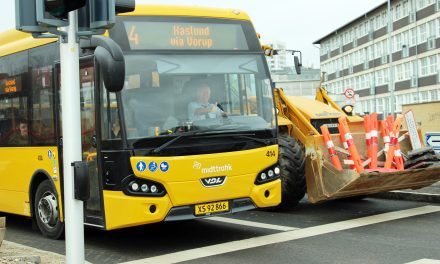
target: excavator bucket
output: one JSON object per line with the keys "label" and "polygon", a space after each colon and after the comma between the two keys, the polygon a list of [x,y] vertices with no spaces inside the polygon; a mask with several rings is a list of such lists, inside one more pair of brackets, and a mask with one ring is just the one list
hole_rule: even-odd
{"label": "excavator bucket", "polygon": [[[383,170],[387,156],[380,151],[384,146],[381,132],[374,133],[374,145],[366,140],[364,118],[357,116],[351,116],[345,113],[328,95],[324,88],[318,88],[315,100],[311,100],[306,98],[286,95],[282,89],[275,89],[275,96],[278,112],[278,125],[281,131],[288,133],[290,137],[297,140],[304,146],[305,156],[305,174],[308,199],[311,203],[315,203],[333,199],[360,196],[407,188],[416,189],[425,187],[440,181],[440,161],[433,162],[429,161],[429,167],[417,169],[393,170]],[[408,151],[412,149],[409,136],[404,136],[398,145],[403,157],[408,156]],[[350,131],[351,137],[345,138],[350,140],[350,147],[347,142],[347,149],[351,149],[353,153],[349,153],[342,144],[339,133],[341,125],[340,118],[348,123],[342,122],[342,131]],[[368,156],[368,152],[380,154],[370,167],[364,164]],[[321,131],[323,125],[327,126],[330,134],[331,142],[328,137],[325,143]],[[334,164],[338,158],[342,165],[342,170],[337,169],[338,164]],[[419,160],[410,159],[415,164],[420,166]],[[401,158],[395,167],[401,167]],[[389,167],[390,157],[395,158],[389,154],[387,167]],[[408,135],[404,131],[400,131],[400,135]],[[377,115],[372,115],[374,121]],[[352,161],[352,166],[346,165]],[[377,127],[369,131],[376,131]],[[356,150],[352,147],[353,142]],[[371,146],[368,151],[367,145]]]}
{"label": "excavator bucket", "polygon": [[[340,198],[362,196],[394,190],[405,189],[416,189],[425,187],[434,184],[440,180],[440,161],[426,168],[416,169],[407,169],[403,171],[380,172],[382,170],[358,173],[345,166],[343,170],[337,170],[331,162],[331,158],[321,135],[307,136],[305,147],[306,155],[306,176],[308,200],[313,203]],[[356,145],[363,160],[367,158],[367,151],[365,145],[365,134],[361,131],[352,133],[355,145]],[[404,135],[404,139],[400,143],[400,147],[403,154],[406,155],[410,149],[410,141],[408,137]],[[339,134],[331,135],[335,146],[342,146],[340,139]],[[341,161],[346,160],[346,156],[342,151],[338,151],[338,155]],[[385,160],[383,153],[378,159],[378,164],[383,166]],[[379,139],[379,150],[383,144]],[[355,132],[361,130],[354,128]]]}

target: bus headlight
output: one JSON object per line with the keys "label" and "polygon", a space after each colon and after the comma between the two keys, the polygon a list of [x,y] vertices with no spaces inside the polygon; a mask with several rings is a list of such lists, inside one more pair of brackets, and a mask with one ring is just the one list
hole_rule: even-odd
{"label": "bus headlight", "polygon": [[148,192],[149,188],[147,184],[142,184],[141,188],[142,192]]}
{"label": "bus headlight", "polygon": [[122,190],[126,195],[135,196],[163,196],[167,193],[163,185],[157,182],[137,177],[131,174],[122,180]]}
{"label": "bus headlight", "polygon": [[268,171],[268,175],[271,179],[274,175],[274,171],[273,170],[270,170]]}
{"label": "bus headlight", "polygon": [[132,191],[138,191],[139,189],[139,184],[137,182],[133,181],[129,183],[129,185]]}
{"label": "bus headlight", "polygon": [[279,178],[280,176],[280,169],[278,165],[274,165],[272,166],[267,168],[260,172],[256,178],[255,183],[257,185],[266,183],[274,180]]}

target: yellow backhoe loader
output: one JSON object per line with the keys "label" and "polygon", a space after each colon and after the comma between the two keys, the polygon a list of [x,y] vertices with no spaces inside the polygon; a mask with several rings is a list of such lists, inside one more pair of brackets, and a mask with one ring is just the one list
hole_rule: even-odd
{"label": "yellow backhoe loader", "polygon": [[[428,186],[440,180],[440,162],[436,162],[433,166],[426,168],[389,172],[371,171],[367,173],[358,173],[345,165],[342,170],[337,170],[333,164],[322,136],[320,126],[326,124],[329,129],[333,142],[337,149],[337,155],[342,162],[347,158],[347,153],[342,147],[337,126],[339,117],[346,116],[355,143],[362,159],[367,159],[363,118],[350,113],[350,109],[342,109],[332,100],[323,87],[317,87],[315,100],[297,96],[287,96],[281,88],[274,89],[278,117],[279,137],[281,175],[282,179],[282,202],[278,209],[286,209],[294,207],[307,193],[309,203],[315,203],[339,198],[356,197],[364,197],[371,194],[407,188],[416,189]],[[410,138],[402,131],[400,141],[401,151],[405,158],[411,149]],[[278,52],[269,51],[263,46],[266,55],[272,55]],[[378,135],[380,149],[383,145],[382,138]],[[295,65],[298,71],[300,60],[295,60]],[[384,155],[379,155],[379,163],[384,161]]]}

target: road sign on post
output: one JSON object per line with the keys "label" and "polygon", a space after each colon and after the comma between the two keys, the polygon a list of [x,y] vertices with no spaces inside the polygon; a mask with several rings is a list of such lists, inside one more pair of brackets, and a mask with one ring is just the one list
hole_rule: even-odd
{"label": "road sign on post", "polygon": [[426,132],[425,135],[425,142],[427,146],[431,146],[435,151],[436,152],[440,154],[440,132]]}
{"label": "road sign on post", "polygon": [[407,125],[408,130],[410,138],[412,149],[415,150],[422,148],[422,144],[420,141],[420,139],[416,122],[412,110],[410,110],[404,113],[404,114]]}
{"label": "road sign on post", "polygon": [[347,99],[351,99],[354,98],[355,94],[355,93],[354,89],[350,88],[346,88],[348,89],[345,89],[344,94]]}

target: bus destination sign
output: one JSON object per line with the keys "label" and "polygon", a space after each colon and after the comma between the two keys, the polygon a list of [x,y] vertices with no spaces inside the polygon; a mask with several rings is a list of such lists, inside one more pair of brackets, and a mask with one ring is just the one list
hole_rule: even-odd
{"label": "bus destination sign", "polygon": [[212,50],[248,50],[248,47],[243,30],[240,24],[199,23],[158,22],[125,21],[124,23],[131,50],[145,49],[149,50],[154,49],[165,50],[163,49],[180,50],[189,49]]}

